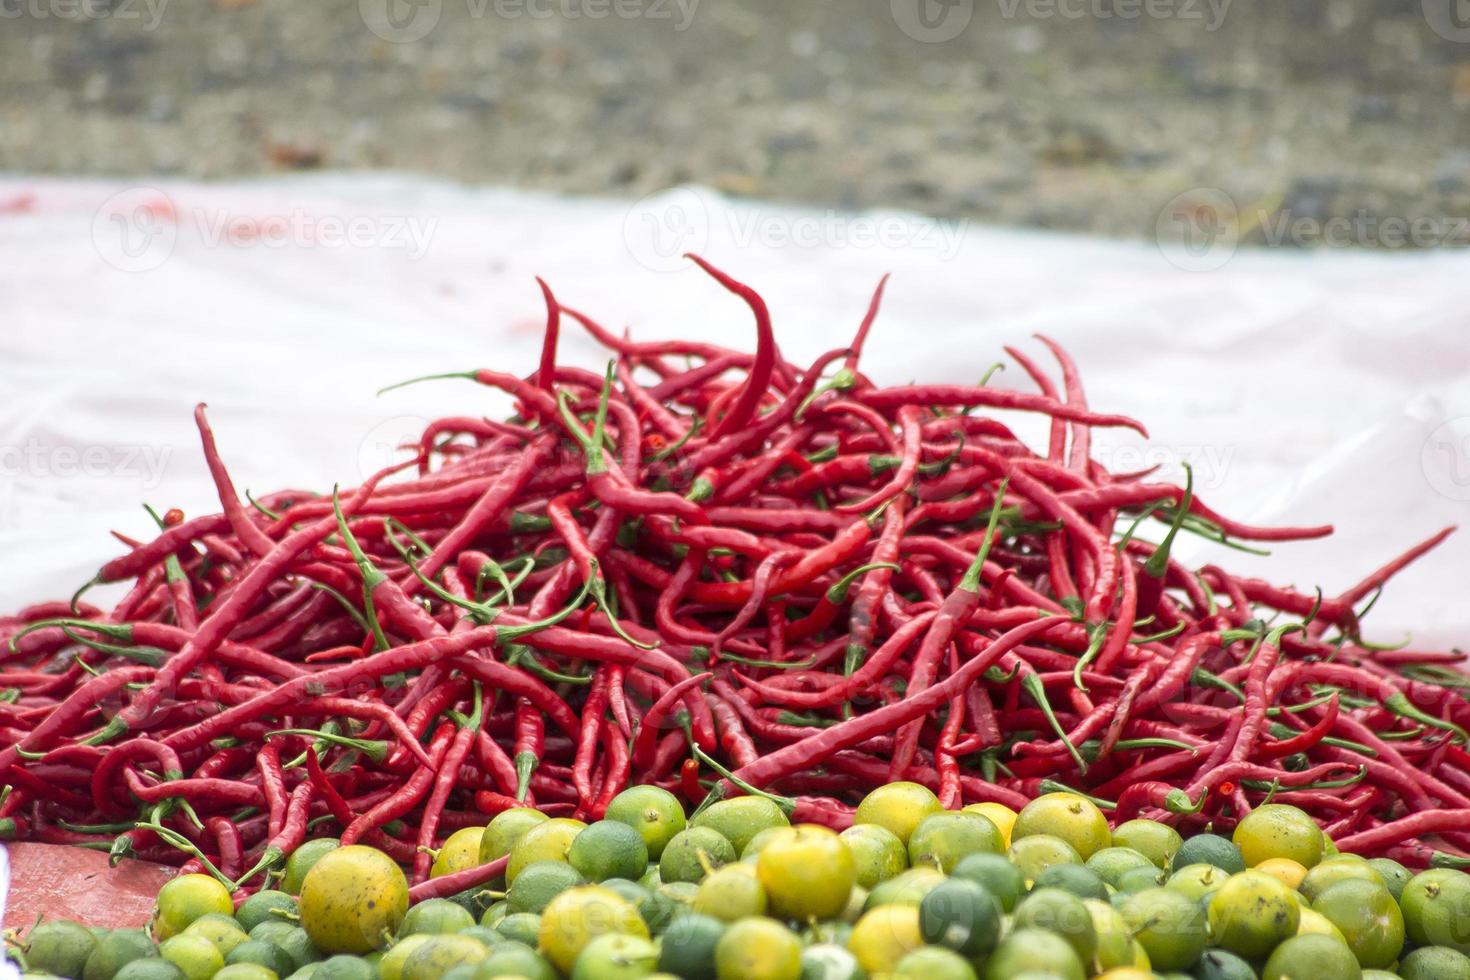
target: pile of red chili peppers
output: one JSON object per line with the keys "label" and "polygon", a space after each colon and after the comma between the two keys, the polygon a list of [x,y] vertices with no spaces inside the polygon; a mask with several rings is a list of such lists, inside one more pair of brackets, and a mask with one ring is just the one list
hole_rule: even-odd
{"label": "pile of red chili peppers", "polygon": [[[1256,529],[1215,514],[1185,486],[1103,469],[1089,454],[1092,428],[1140,424],[1090,409],[1074,362],[1048,339],[1059,382],[1021,350],[1009,350],[1039,391],[942,384],[877,387],[858,367],[883,292],[881,283],[851,345],[797,366],[780,356],[765,303],[754,291],[695,257],[707,274],[751,307],[759,336],[754,355],[696,342],[635,343],[560,305],[543,283],[549,316],[541,364],[528,378],[486,369],[459,375],[513,396],[518,414],[506,421],[454,416],[430,423],[411,457],[355,488],[325,495],[288,490],[241,502],[200,407],[196,416],[222,512],[160,517],[161,534],[104,565],[95,581],[133,583],[110,612],[78,599],[33,607],[0,622],[0,836],[92,847],[211,871],[249,890],[309,835],[374,844],[412,867],[416,899],[473,883],[474,875],[428,880],[429,851],[451,832],[526,802],[555,815],[597,816],[627,784],[659,783],[691,801],[756,790],[777,794],[796,820],[844,826],[864,791],[897,778],[930,785],[948,807],[989,799],[1015,807],[1059,785],[1088,792],[1120,820],[1143,813],[1186,826],[1226,828],[1267,799],[1312,812],[1345,850],[1388,854],[1416,867],[1470,853],[1470,709],[1457,653],[1380,648],[1360,638],[1361,610],[1392,575],[1448,535],[1438,534],[1334,597],[1172,561],[1169,548],[1180,531],[1232,542],[1317,538],[1330,527]],[[578,323],[614,353],[606,375],[555,363],[562,322]],[[1040,413],[1050,419],[1049,446],[1039,455],[1016,438],[995,410]]]}

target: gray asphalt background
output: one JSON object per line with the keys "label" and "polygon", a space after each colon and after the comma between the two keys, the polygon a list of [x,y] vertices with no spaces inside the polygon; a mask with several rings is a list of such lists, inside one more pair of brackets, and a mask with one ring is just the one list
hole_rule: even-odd
{"label": "gray asphalt background", "polygon": [[38,174],[245,176],[308,168],[404,170],[468,182],[582,194],[634,196],[691,180],[738,195],[843,208],[886,206],[1005,224],[1147,238],[1170,201],[1219,187],[1250,214],[1360,220],[1349,244],[1382,244],[1360,219],[1429,220],[1451,241],[1457,219],[1470,215],[1470,23],[1453,21],[1454,0],[477,0],[0,0],[0,171]]}

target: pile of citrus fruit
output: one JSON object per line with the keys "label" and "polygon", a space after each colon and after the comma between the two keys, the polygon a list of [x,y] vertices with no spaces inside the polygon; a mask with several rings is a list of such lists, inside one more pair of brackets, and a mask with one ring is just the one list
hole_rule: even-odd
{"label": "pile of citrus fruit", "polygon": [[425,980],[688,978],[692,980],[1052,980],[1180,978],[1199,980],[1470,980],[1470,875],[1447,868],[1413,873],[1394,861],[1339,854],[1310,817],[1291,806],[1264,804],[1239,823],[1230,839],[1203,832],[1186,840],[1164,823],[1141,819],[1113,826],[1087,797],[1061,792],[1041,796],[1018,813],[988,802],[945,812],[929,789],[896,782],[870,792],[846,831],[790,823],[774,801],[754,796],[721,800],[687,817],[677,798],[652,785],[629,788],[592,825],[517,808],[454,834],[435,857],[435,876],[508,857],[504,877],[489,887],[409,906],[407,881],[398,864],[372,848],[314,840],[293,854],[278,882],[236,904],[226,887],[207,875],[185,875],[164,886],[149,930],[100,930],[65,921],[40,922],[10,950],[28,976],[100,980]]}

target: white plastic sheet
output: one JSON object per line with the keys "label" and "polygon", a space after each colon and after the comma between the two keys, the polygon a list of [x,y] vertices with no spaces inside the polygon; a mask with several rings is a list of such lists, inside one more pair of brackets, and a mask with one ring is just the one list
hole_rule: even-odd
{"label": "white plastic sheet", "polygon": [[[1182,542],[1182,556],[1333,593],[1470,509],[1470,255],[1233,250],[1220,244],[1204,260],[1166,248],[941,223],[902,214],[831,214],[725,200],[707,189],[681,189],[638,202],[568,200],[395,177],[322,177],[224,185],[0,179],[0,606],[67,595],[121,548],[107,533],[152,534],[142,501],[196,512],[216,506],[189,412],[207,400],[222,450],[242,489],[329,488],[375,469],[429,417],[492,411],[496,399],[466,381],[446,381],[375,397],[378,386],[415,375],[490,366],[526,373],[536,360],[543,314],[533,275],[545,275],[564,302],[644,338],[692,336],[750,345],[749,312],[678,255],[694,248],[765,294],[787,355],[800,363],[848,341],[880,273],[895,274],[864,365],[877,379],[973,382],[1013,343],[1046,360],[1032,333],[1056,337],[1079,359],[1094,407],[1136,415],[1152,427],[1152,441],[1099,432],[1096,451],[1118,471],[1191,462],[1203,498],[1236,518],[1258,522],[1333,522],[1341,530],[1332,540],[1279,546],[1268,559]],[[1470,528],[1398,579],[1368,621],[1375,639],[1460,644],[1470,635],[1470,610],[1461,596],[1470,548]],[[595,367],[601,353],[570,324],[564,332],[564,358]],[[997,383],[1030,386],[1013,364]],[[1040,445],[1044,427],[1025,419],[1019,426]]]}

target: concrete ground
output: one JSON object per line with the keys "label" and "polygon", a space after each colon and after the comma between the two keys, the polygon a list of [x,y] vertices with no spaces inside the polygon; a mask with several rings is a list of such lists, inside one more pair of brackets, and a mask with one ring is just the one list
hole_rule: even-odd
{"label": "concrete ground", "polygon": [[[894,207],[980,221],[1146,238],[1166,223],[1234,206],[1244,236],[1290,244],[1397,245],[1379,221],[1418,222],[1413,244],[1464,243],[1460,216],[1470,216],[1470,28],[1450,18],[1455,0],[548,0],[0,0],[0,171],[54,174],[162,174],[222,178],[307,168],[408,170],[464,181],[584,194],[634,195],[693,180],[739,195],[844,208]],[[1341,239],[1329,238],[1330,217],[1351,222]]]}

